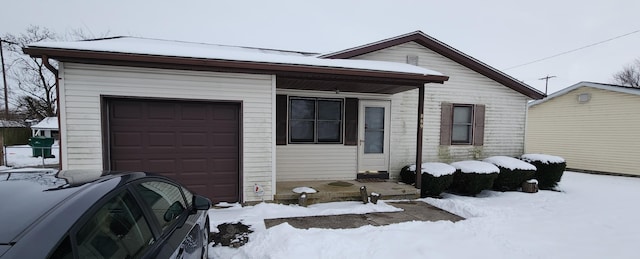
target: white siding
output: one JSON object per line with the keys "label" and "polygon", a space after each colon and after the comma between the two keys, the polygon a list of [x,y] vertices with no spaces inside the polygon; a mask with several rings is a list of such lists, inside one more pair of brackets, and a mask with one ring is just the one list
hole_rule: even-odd
{"label": "white siding", "polygon": [[314,144],[290,144],[285,146],[277,146],[276,150],[277,156],[277,181],[316,180],[352,180],[356,178],[357,168],[357,146],[346,146],[338,144]]}
{"label": "white siding", "polygon": [[260,75],[204,72],[106,66],[65,63],[61,65],[60,103],[61,128],[63,151],[62,165],[64,169],[103,168],[102,139],[101,95],[112,96],[144,97],[222,101],[238,101],[242,103],[243,197],[244,202],[260,200],[253,192],[253,184],[260,184],[265,190],[265,199],[272,199],[273,191],[273,123],[274,115],[272,111],[274,95],[273,86],[274,75]]}
{"label": "white siding", "polygon": [[[529,108],[526,144],[526,153],[543,153],[557,155],[565,158],[568,167],[576,169],[640,175],[640,140],[638,136],[640,129],[640,96],[588,87],[581,87]],[[591,101],[584,103],[577,102],[577,96],[582,93],[591,95]]]}
{"label": "white siding", "polygon": [[[479,159],[490,156],[499,155],[514,156],[523,154],[527,97],[517,92],[432,51],[414,42],[407,43],[355,57],[353,59],[361,59],[387,61],[405,63],[408,55],[416,55],[420,66],[438,71],[450,77],[449,81],[442,84],[427,84],[425,90],[423,161],[432,161],[451,162],[469,159]],[[443,102],[470,104],[486,104],[484,145],[480,147],[468,146],[439,146],[440,122],[440,105]],[[392,109],[391,156],[390,173],[396,178],[402,166],[415,163],[418,91],[414,90],[394,95],[392,99]]]}

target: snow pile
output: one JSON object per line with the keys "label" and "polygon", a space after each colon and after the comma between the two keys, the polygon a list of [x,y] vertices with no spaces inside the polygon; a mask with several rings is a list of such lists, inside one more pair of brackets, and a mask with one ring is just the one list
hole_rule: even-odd
{"label": "snow pile", "polygon": [[[214,247],[209,250],[210,258],[423,258],[550,258],[638,258],[637,245],[640,241],[640,225],[636,222],[640,214],[640,206],[634,206],[633,201],[640,200],[640,179],[635,178],[595,175],[566,172],[560,186],[561,192],[543,190],[535,194],[516,192],[504,192],[484,191],[476,197],[468,197],[445,194],[443,199],[424,198],[420,200],[467,218],[468,219],[454,223],[448,221],[426,222],[408,222],[378,227],[366,226],[354,229],[297,229],[286,223],[267,229],[261,229],[249,234],[249,243],[237,249],[225,247]],[[250,216],[260,218],[260,214],[295,214],[301,207],[269,204],[261,204],[252,207],[210,210],[211,220],[218,221],[222,217],[236,222]],[[320,210],[341,209],[359,211],[357,203],[330,203]]]}
{"label": "snow pile", "polygon": [[292,190],[295,193],[301,194],[302,193],[314,193],[318,192],[314,189],[309,187],[297,187]]}
{"label": "snow pile", "polygon": [[[426,163],[423,163],[421,167],[422,174],[426,173],[431,175],[435,177],[437,177],[445,175],[450,175],[455,173],[456,169],[450,165],[444,163],[434,162],[430,162]],[[412,165],[409,167],[409,171],[416,171],[416,165]]]}
{"label": "snow pile", "polygon": [[556,163],[561,163],[565,162],[565,159],[561,157],[557,156],[550,155],[544,154],[525,154],[521,156],[521,159],[527,162],[538,161],[542,162],[543,164]]}
{"label": "snow pile", "polygon": [[483,161],[514,171],[519,169],[522,170],[531,170],[535,171],[536,170],[535,166],[521,160],[512,157],[502,156],[495,156],[484,159]]}
{"label": "snow pile", "polygon": [[462,161],[451,163],[451,166],[459,170],[463,173],[470,173],[487,174],[498,173],[500,172],[499,168],[492,164],[487,162],[468,160],[470,161]]}

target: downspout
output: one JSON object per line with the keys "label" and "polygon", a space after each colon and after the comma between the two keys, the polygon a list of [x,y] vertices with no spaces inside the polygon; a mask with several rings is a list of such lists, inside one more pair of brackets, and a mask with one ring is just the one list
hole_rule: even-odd
{"label": "downspout", "polygon": [[47,55],[42,55],[42,57],[41,58],[45,67],[54,74],[55,78],[56,94],[56,104],[57,108],[56,115],[58,122],[58,128],[59,132],[58,136],[60,137],[59,146],[59,151],[58,155],[59,159],[59,167],[58,169],[62,170],[62,138],[64,134],[60,131],[61,125],[60,116],[59,112],[60,110],[60,106],[59,83],[59,71],[54,66],[49,63],[49,59]]}

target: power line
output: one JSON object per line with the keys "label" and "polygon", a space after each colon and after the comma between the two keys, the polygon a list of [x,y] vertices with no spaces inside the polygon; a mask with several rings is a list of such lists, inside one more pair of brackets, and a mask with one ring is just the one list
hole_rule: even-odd
{"label": "power line", "polygon": [[636,33],[640,32],[640,30],[636,30],[632,32],[631,32],[611,38],[601,41],[594,43],[581,47],[567,51],[563,52],[550,56],[532,61],[518,65],[503,69],[503,71],[524,66],[553,58],[563,55],[578,51],[587,48],[591,47],[611,41],[620,38]]}

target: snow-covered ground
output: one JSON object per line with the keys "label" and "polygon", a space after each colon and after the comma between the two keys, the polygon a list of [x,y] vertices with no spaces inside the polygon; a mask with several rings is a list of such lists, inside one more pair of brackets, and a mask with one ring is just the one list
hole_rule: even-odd
{"label": "snow-covered ground", "polygon": [[[6,149],[6,162],[9,167],[17,168],[26,167],[39,167],[43,165],[43,161],[42,157],[32,157],[32,148],[28,145],[18,145],[14,146],[8,146]],[[46,165],[59,164],[59,158],[58,156],[59,152],[59,146],[56,142],[52,147],[51,153],[56,157],[54,158],[44,158],[44,164]]]}
{"label": "snow-covered ground", "polygon": [[294,205],[259,204],[255,206],[241,207],[237,205],[227,209],[212,209],[209,214],[212,221],[212,230],[219,223],[241,221],[252,226],[249,242],[241,248],[215,247],[210,249],[209,256],[213,258],[638,258],[637,246],[640,242],[640,207],[637,203],[640,199],[640,179],[566,172],[558,188],[563,192],[543,191],[535,193],[485,191],[476,197],[468,197],[445,194],[443,199],[425,198],[420,200],[467,218],[456,223],[447,221],[429,222],[409,222],[378,227],[368,226],[355,229],[296,229],[285,223],[266,230],[262,220],[268,218],[390,211],[395,209],[384,202],[364,205],[356,202],[345,202],[321,204],[305,208]]}

